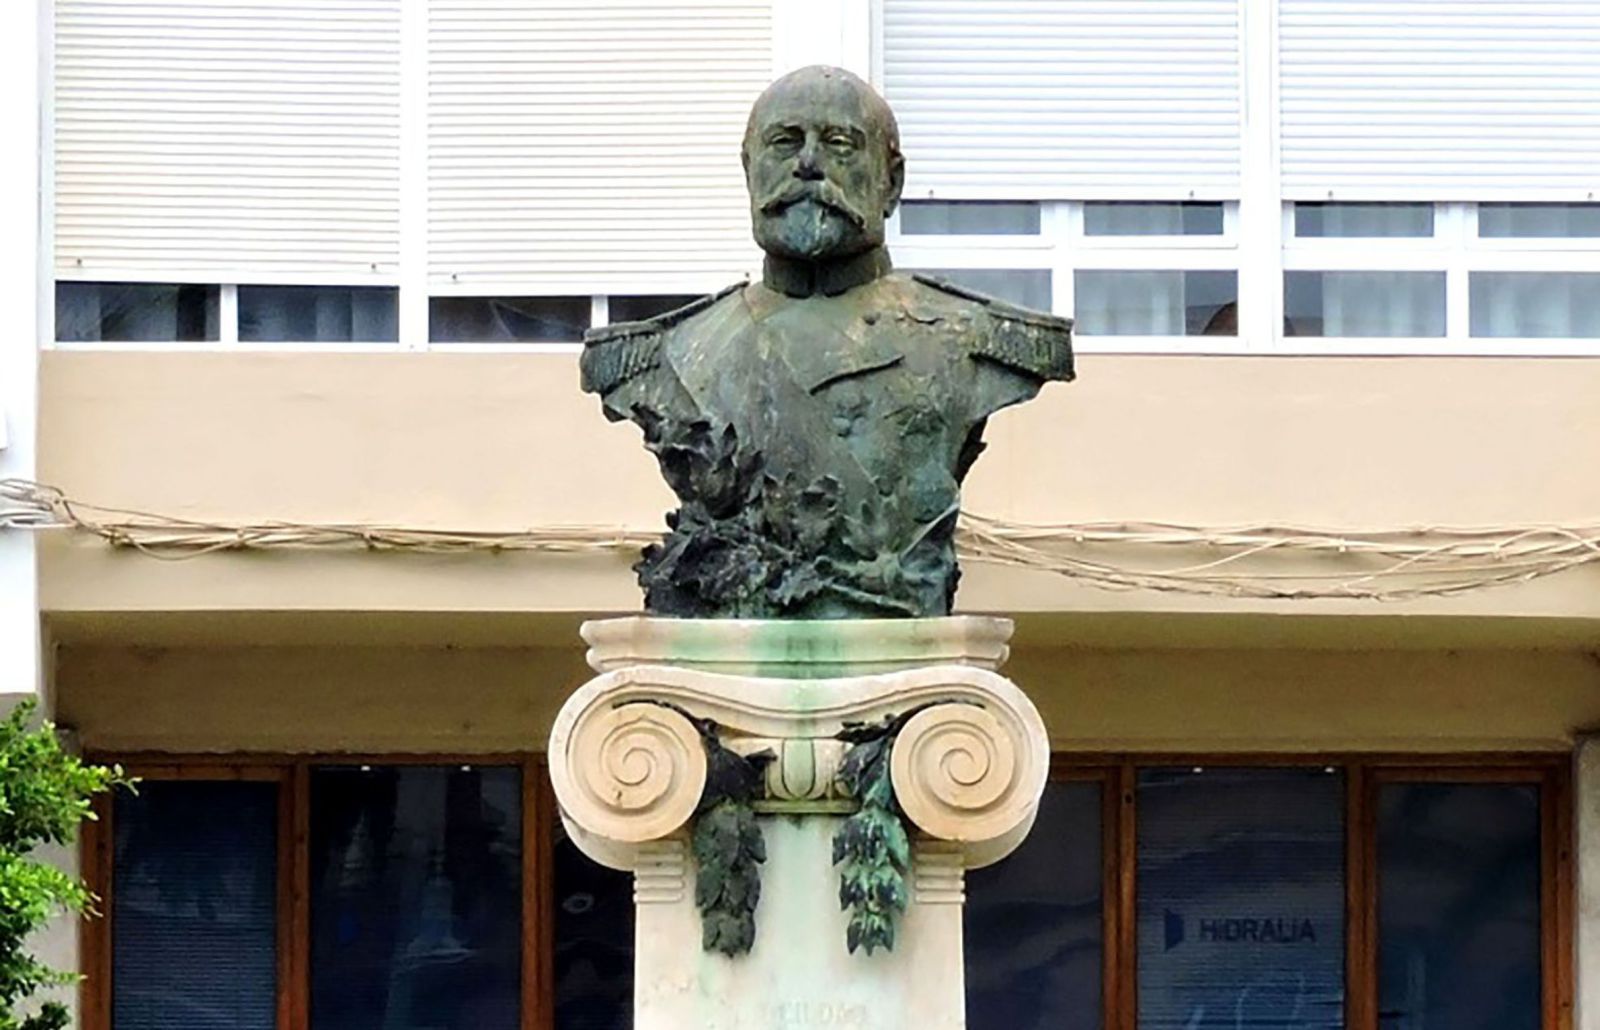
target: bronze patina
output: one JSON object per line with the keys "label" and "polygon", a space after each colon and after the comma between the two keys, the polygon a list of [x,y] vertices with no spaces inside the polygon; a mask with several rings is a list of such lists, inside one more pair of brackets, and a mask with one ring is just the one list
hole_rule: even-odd
{"label": "bronze patina", "polygon": [[587,334],[582,363],[583,388],[600,395],[608,418],[638,423],[681,507],[668,516],[669,534],[636,565],[650,614],[686,617],[825,618],[948,615],[958,578],[953,542],[962,480],[981,450],[985,419],[1001,408],[1033,398],[1046,380],[1071,380],[1070,321],[1020,308],[925,277],[895,273],[884,245],[886,220],[898,206],[905,175],[895,119],[886,102],[863,81],[842,69],[812,66],[771,84],[752,107],[742,149],[755,240],[766,253],[762,281],[739,285],[649,321],[616,324]]}

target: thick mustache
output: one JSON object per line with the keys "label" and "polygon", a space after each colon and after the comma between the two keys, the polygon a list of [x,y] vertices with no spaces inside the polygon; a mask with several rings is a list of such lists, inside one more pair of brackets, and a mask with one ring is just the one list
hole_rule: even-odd
{"label": "thick mustache", "polygon": [[796,182],[762,202],[759,209],[763,214],[775,215],[800,202],[810,200],[839,214],[847,219],[858,229],[864,228],[866,220],[838,190],[824,180],[813,182]]}

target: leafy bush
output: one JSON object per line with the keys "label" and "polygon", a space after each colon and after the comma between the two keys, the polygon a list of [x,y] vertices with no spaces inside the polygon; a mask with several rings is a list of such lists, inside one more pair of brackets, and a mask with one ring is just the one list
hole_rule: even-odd
{"label": "leafy bush", "polygon": [[28,951],[28,937],[60,912],[83,912],[95,900],[82,881],[30,855],[39,844],[70,844],[83,820],[92,817],[91,796],[126,781],[121,769],[92,766],[63,750],[50,722],[30,730],[28,724],[37,706],[30,700],[19,704],[0,724],[0,1030],[61,1030],[71,1022],[67,1007],[56,1001],[43,1002],[32,1014],[23,1015],[17,1010],[41,988],[74,983],[79,977],[50,968]]}

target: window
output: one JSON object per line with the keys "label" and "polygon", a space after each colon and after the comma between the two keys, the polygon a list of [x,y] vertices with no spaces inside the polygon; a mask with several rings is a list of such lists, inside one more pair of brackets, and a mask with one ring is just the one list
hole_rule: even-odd
{"label": "window", "polygon": [[1048,311],[1051,305],[1052,279],[1050,271],[1039,269],[955,269],[915,269],[909,270],[945,280],[954,285],[1003,300],[1030,309]]}
{"label": "window", "polygon": [[434,297],[430,299],[430,340],[435,343],[485,342],[578,342],[590,325],[592,306],[590,296],[551,297]]}
{"label": "window", "polygon": [[238,286],[238,337],[241,343],[266,342],[395,342],[398,338],[397,290],[378,287],[258,286]]}
{"label": "window", "polygon": [[1090,336],[1232,336],[1237,334],[1238,274],[1228,271],[1119,270],[1079,270],[1075,278],[1077,332]]}
{"label": "window", "polygon": [[1446,277],[1444,272],[1376,271],[1291,271],[1284,273],[1285,336],[1374,337],[1441,337],[1445,335],[1446,310]]}
{"label": "window", "polygon": [[1524,203],[1487,203],[1478,205],[1478,236],[1485,238],[1600,238],[1600,203],[1554,204]]}
{"label": "window", "polygon": [[1412,203],[1335,203],[1302,202],[1294,204],[1294,235],[1298,237],[1393,238],[1433,237],[1434,233],[1434,209],[1432,204]]}
{"label": "window", "polygon": [[1084,204],[1084,230],[1086,236],[1221,236],[1224,232],[1224,209],[1222,203],[1166,202],[1089,202]]}
{"label": "window", "polygon": [[1470,306],[1471,332],[1474,337],[1549,338],[1600,338],[1600,272],[1475,272],[1470,274]]}
{"label": "window", "polygon": [[[1559,755],[1495,757],[1457,766],[1451,759],[1299,758],[1058,760],[1031,835],[1009,858],[967,875],[965,921],[969,1021],[975,1030],[1046,1026],[1077,1030],[1236,1030],[1240,1026],[1398,1030],[1556,1030],[1571,948],[1568,761]],[[85,831],[85,871],[114,918],[88,924],[86,1030],[199,1030],[307,1026],[311,1030],[591,1030],[624,1030],[632,1024],[633,878],[590,862],[563,834],[533,757],[461,764],[435,759],[400,765],[299,759],[218,766],[215,759],[130,769],[145,779],[137,795],[122,792]]]}
{"label": "window", "polygon": [[900,208],[900,230],[907,235],[1038,235],[1041,230],[1041,204],[1025,202],[938,201],[907,201]]}
{"label": "window", "polygon": [[613,323],[644,320],[675,310],[700,299],[702,295],[694,294],[676,295],[611,295],[608,300],[609,321]]}
{"label": "window", "polygon": [[63,281],[56,284],[56,337],[63,342],[204,342],[219,340],[219,287],[205,285]]}

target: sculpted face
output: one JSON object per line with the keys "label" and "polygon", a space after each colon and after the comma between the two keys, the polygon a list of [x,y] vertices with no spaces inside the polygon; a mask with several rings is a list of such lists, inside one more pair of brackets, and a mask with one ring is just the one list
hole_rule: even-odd
{"label": "sculpted face", "polygon": [[898,204],[903,183],[903,159],[899,152],[897,127],[886,103],[864,82],[845,70],[818,66],[799,70],[777,81],[755,102],[747,127],[742,154],[750,196],[754,237],[763,250],[778,257],[820,263],[849,258],[884,243],[884,222]]}

